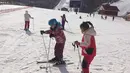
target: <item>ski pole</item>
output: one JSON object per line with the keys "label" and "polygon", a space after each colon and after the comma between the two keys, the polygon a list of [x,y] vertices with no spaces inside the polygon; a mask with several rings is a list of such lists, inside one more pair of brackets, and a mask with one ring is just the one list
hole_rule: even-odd
{"label": "ski pole", "polygon": [[81,57],[79,49],[79,46],[73,43],[71,44],[74,46],[74,50],[75,50],[75,46],[77,46],[78,51],[79,61],[77,69],[79,69],[79,66],[81,66]]}
{"label": "ski pole", "polygon": [[[48,59],[47,61],[49,61],[49,56],[50,51],[51,39],[51,37],[49,41],[48,53],[47,57]],[[52,73],[51,70],[50,64],[48,63],[50,73]]]}
{"label": "ski pole", "polygon": [[77,69],[79,69],[79,65],[81,68],[81,57],[78,45],[77,46],[79,59],[79,63]]}
{"label": "ski pole", "polygon": [[34,30],[34,18],[33,20],[33,32]]}
{"label": "ski pole", "polygon": [[[44,45],[47,58],[47,62],[48,60],[48,54],[45,42],[44,37],[42,34],[43,43]],[[46,73],[48,73],[48,62],[46,65]]]}
{"label": "ski pole", "polygon": [[74,48],[74,52],[75,50],[75,44],[73,42],[72,45]]}

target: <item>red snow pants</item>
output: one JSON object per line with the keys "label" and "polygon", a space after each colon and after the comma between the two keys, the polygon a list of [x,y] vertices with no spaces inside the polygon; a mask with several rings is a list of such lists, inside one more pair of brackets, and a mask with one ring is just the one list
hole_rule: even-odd
{"label": "red snow pants", "polygon": [[25,25],[24,29],[29,29],[29,27],[30,21],[25,21]]}
{"label": "red snow pants", "polygon": [[84,56],[82,63],[82,72],[85,73],[89,73],[89,67],[91,63],[94,58],[94,56],[88,55],[89,56]]}

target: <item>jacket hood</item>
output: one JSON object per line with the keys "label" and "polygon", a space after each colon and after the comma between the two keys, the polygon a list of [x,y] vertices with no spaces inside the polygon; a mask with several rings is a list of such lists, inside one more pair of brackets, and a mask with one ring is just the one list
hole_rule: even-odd
{"label": "jacket hood", "polygon": [[84,34],[96,36],[96,32],[94,28],[92,27],[87,30],[82,33]]}

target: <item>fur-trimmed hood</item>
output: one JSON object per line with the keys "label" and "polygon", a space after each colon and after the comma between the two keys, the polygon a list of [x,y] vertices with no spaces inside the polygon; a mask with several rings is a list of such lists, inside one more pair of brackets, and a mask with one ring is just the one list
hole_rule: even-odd
{"label": "fur-trimmed hood", "polygon": [[96,32],[94,28],[92,27],[82,33],[85,35],[91,35],[96,36]]}

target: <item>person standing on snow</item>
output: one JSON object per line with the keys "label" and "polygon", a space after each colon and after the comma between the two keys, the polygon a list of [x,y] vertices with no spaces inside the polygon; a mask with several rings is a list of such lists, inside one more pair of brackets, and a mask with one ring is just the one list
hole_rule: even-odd
{"label": "person standing on snow", "polygon": [[65,27],[65,22],[69,23],[68,22],[66,19],[66,17],[64,13],[62,17],[61,15],[62,21],[62,26],[64,31]]}
{"label": "person standing on snow", "polygon": [[96,31],[95,31],[92,23],[88,21],[87,22],[83,22],[80,26],[81,32],[83,33],[82,42],[75,41],[74,43],[82,48],[82,54],[84,57],[82,63],[82,73],[89,73],[89,67],[92,61],[96,55],[96,48],[95,37],[94,36],[96,35]]}
{"label": "person standing on snow", "polygon": [[25,29],[25,31],[29,30],[30,22],[30,18],[34,19],[32,18],[34,17],[30,17],[32,16],[27,12],[29,11],[25,11],[24,17],[25,21],[24,31]]}
{"label": "person standing on snow", "polygon": [[55,57],[48,61],[54,63],[57,65],[61,64],[65,64],[65,61],[63,61],[63,52],[66,39],[64,32],[63,32],[61,24],[55,19],[50,19],[52,20],[48,20],[50,21],[48,22],[50,26],[50,30],[45,30],[47,31],[42,30],[40,31],[41,35],[45,34],[49,34],[51,39],[51,37],[54,37],[56,41],[56,42],[54,50],[54,53]]}

